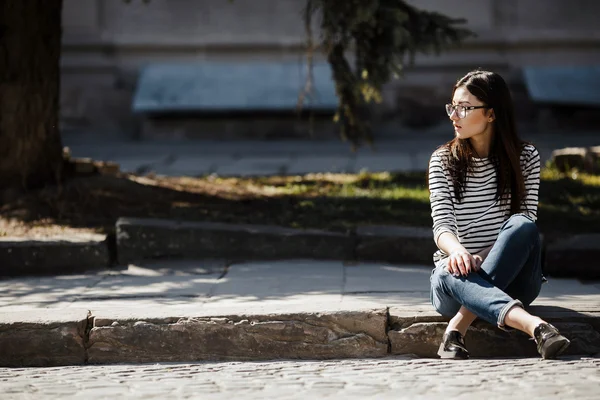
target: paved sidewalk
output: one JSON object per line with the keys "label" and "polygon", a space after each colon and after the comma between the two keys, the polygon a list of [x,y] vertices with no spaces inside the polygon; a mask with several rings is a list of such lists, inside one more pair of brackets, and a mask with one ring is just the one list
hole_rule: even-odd
{"label": "paved sidewalk", "polygon": [[[392,354],[415,354],[428,357],[434,356],[446,319],[438,315],[429,303],[429,266],[399,266],[371,263],[348,265],[335,261],[288,260],[275,262],[257,262],[228,265],[218,262],[165,262],[83,275],[21,278],[0,281],[0,354],[0,365],[54,365],[100,363],[301,358],[309,359],[359,357],[380,357]],[[562,326],[576,339],[571,349],[577,354],[600,354],[600,282],[581,282],[571,279],[550,279],[534,304],[535,313]],[[503,355],[535,356],[535,346],[521,333],[508,335],[489,325],[478,325],[473,334],[472,355],[485,357]]]}
{"label": "paved sidewalk", "polygon": [[[64,145],[70,147],[73,157],[87,157],[98,160],[119,162],[122,171],[141,174],[152,173],[171,176],[195,176],[214,173],[223,176],[255,176],[284,174],[297,175],[310,173],[339,172],[357,173],[361,171],[426,171],[431,152],[438,146],[452,138],[451,129],[432,132],[405,132],[396,139],[383,138],[375,142],[374,148],[361,147],[353,154],[348,143],[337,140],[332,141],[322,140],[236,141],[197,140],[177,141],[101,141],[84,137],[65,136]],[[595,132],[573,135],[543,134],[525,135],[524,139],[532,141],[538,148],[543,163],[549,159],[553,150],[566,147],[600,145],[600,134]]]}
{"label": "paved sidewalk", "polygon": [[0,368],[0,391],[3,399],[28,399],[34,397],[48,399],[143,398],[169,399],[173,398],[228,399],[239,397],[246,399],[307,399],[311,398],[346,399],[502,399],[569,399],[588,400],[597,399],[600,382],[600,358],[569,357],[559,361],[543,361],[532,359],[502,359],[455,361],[412,359],[404,357],[391,357],[382,359],[368,359],[313,361],[244,362],[175,364],[155,364],[13,369]]}
{"label": "paved sidewalk", "polygon": [[[394,307],[433,312],[429,299],[429,283],[430,267],[421,265],[392,265],[381,263],[361,263],[346,265],[341,261],[292,260],[241,263],[228,266],[222,261],[191,261],[159,261],[112,270],[105,270],[83,275],[45,276],[0,280],[0,312],[24,312],[38,310],[57,313],[66,309],[86,309],[95,312],[107,310],[116,315],[141,313],[158,316],[176,310],[192,312],[218,312],[235,310],[240,313],[272,312],[297,310],[306,311],[329,311]],[[533,305],[559,306],[579,311],[600,311],[600,281],[579,281],[575,279],[550,279]]]}

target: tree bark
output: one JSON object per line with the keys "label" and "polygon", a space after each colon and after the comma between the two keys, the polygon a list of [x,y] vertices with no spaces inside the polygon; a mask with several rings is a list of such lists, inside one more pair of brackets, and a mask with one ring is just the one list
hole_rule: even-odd
{"label": "tree bark", "polygon": [[32,188],[55,182],[60,179],[63,167],[62,146],[58,124],[61,35],[61,18],[62,0],[0,0],[0,188],[15,187]]}

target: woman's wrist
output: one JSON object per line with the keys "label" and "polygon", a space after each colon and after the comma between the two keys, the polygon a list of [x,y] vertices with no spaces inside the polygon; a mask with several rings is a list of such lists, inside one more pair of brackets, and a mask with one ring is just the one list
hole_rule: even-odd
{"label": "woman's wrist", "polygon": [[449,250],[452,250],[448,253],[449,255],[465,253],[470,253],[462,246],[456,246]]}

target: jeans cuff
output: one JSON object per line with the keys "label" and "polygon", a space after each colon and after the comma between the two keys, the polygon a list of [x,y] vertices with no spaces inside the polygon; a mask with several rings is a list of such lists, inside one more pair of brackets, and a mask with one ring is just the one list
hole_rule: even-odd
{"label": "jeans cuff", "polygon": [[512,330],[512,328],[506,326],[504,322],[506,315],[510,310],[516,306],[523,308],[524,308],[523,304],[520,300],[516,299],[515,299],[505,305],[502,309],[498,317],[498,319],[497,324],[499,328],[507,332]]}

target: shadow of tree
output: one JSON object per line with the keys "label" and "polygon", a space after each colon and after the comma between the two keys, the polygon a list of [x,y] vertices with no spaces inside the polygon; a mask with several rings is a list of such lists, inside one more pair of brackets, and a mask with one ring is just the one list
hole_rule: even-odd
{"label": "shadow of tree", "polygon": [[345,230],[352,226],[366,224],[431,225],[429,203],[413,199],[382,199],[378,198],[290,195],[273,196],[242,190],[221,191],[214,187],[179,187],[175,184],[168,187],[146,184],[123,177],[93,176],[69,180],[61,187],[50,187],[34,192],[27,193],[15,201],[2,206],[1,210],[3,218],[12,218],[28,223],[39,221],[51,221],[56,224],[85,228],[92,228],[102,232],[113,232],[116,220],[121,217],[169,218],[190,221],[195,221],[268,224],[300,228],[318,228],[336,230]]}

